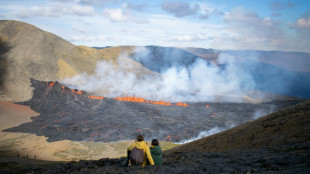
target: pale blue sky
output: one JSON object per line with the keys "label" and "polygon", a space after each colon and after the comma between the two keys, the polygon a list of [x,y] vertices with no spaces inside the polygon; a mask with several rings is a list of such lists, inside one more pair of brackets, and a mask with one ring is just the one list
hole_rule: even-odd
{"label": "pale blue sky", "polygon": [[306,0],[291,1],[283,0],[212,0],[180,1],[160,0],[156,1],[138,0],[29,0],[0,0],[0,19],[10,19],[18,20],[32,24],[42,29],[53,33],[77,45],[94,46],[102,46],[135,45],[139,46],[152,45],[186,47],[196,47],[220,49],[234,49],[243,50],[247,49],[264,50],[297,51],[310,52],[310,1]]}

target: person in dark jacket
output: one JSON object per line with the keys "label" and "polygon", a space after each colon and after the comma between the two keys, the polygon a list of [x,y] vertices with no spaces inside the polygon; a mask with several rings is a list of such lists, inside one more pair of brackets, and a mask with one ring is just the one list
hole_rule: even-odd
{"label": "person in dark jacket", "polygon": [[159,147],[159,143],[157,139],[153,139],[151,144],[152,146],[150,148],[151,155],[154,161],[154,164],[157,165],[162,165],[162,151],[160,145]]}

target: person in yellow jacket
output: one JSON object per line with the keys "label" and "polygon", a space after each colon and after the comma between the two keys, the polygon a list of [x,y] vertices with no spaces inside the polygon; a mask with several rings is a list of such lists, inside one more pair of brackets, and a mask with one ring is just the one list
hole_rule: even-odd
{"label": "person in yellow jacket", "polygon": [[130,167],[132,165],[129,159],[130,154],[131,152],[135,147],[139,149],[142,149],[144,154],[144,158],[143,162],[141,166],[145,166],[146,164],[146,159],[148,159],[150,164],[153,165],[154,165],[154,162],[152,157],[150,151],[149,147],[145,141],[144,143],[144,139],[143,135],[138,135],[137,138],[137,140],[131,145],[127,147],[128,153],[127,152],[128,156],[128,159]]}

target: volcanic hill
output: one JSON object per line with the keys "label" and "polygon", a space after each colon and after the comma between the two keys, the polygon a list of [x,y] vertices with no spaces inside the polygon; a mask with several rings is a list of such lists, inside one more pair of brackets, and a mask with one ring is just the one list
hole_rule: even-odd
{"label": "volcanic hill", "polygon": [[[123,47],[109,48],[102,50],[98,50],[93,48],[82,46],[76,46],[69,42],[51,33],[42,30],[32,25],[23,22],[10,20],[0,20],[0,44],[1,48],[0,57],[0,84],[1,100],[14,101],[25,101],[31,99],[33,88],[30,87],[30,77],[39,80],[46,81],[63,79],[69,77],[85,72],[90,74],[94,73],[95,67],[98,60],[103,60],[111,62],[117,66],[117,57],[122,52],[130,51],[133,47]],[[130,69],[130,71],[141,73],[148,73],[150,72],[138,63],[128,59],[127,62],[135,69]]]}

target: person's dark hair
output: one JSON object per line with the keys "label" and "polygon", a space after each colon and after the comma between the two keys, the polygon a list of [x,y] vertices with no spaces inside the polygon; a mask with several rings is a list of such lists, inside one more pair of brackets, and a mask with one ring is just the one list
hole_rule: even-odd
{"label": "person's dark hair", "polygon": [[137,138],[138,143],[139,142],[144,141],[144,136],[142,135],[138,135]]}
{"label": "person's dark hair", "polygon": [[159,141],[157,139],[153,139],[151,143],[151,145],[158,146],[159,145]]}

